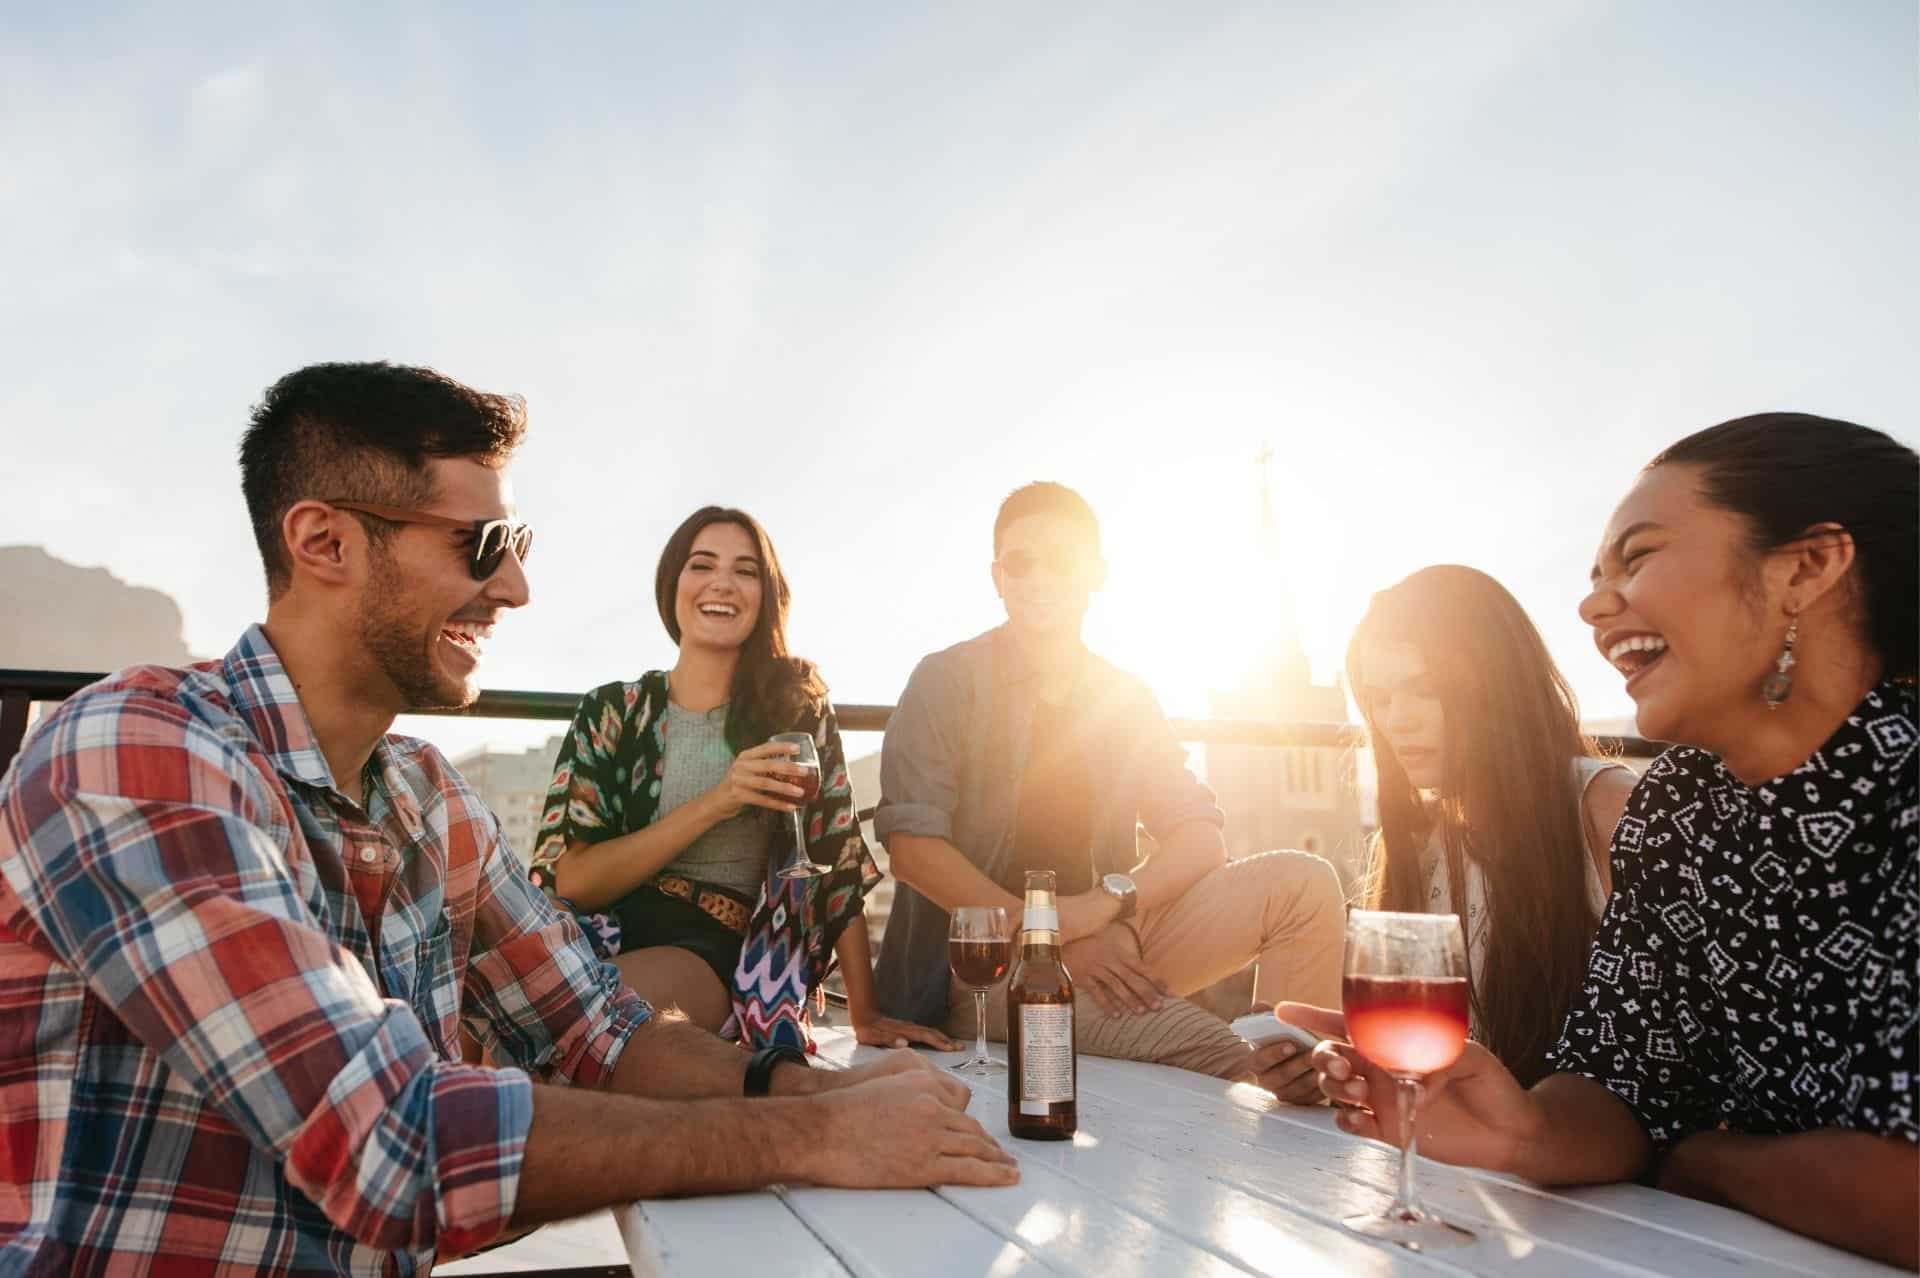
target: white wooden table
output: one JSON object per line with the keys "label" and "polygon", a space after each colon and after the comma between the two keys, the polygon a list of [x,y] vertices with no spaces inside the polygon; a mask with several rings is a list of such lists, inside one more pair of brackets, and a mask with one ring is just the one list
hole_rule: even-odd
{"label": "white wooden table", "polygon": [[[1352,1235],[1338,1220],[1391,1201],[1398,1152],[1338,1131],[1328,1110],[1287,1107],[1258,1089],[1163,1067],[1082,1057],[1079,1066],[1079,1134],[1071,1144],[1016,1141],[1006,1134],[1004,1079],[975,1081],[971,1113],[1021,1160],[1022,1182],[1010,1188],[873,1191],[778,1187],[754,1194],[640,1202],[615,1213],[636,1277],[753,1274],[819,1276],[1067,1274],[1117,1278],[1150,1275],[1650,1275],[1697,1278],[1882,1275],[1898,1272],[1781,1230],[1746,1215],[1633,1185],[1548,1192],[1505,1177],[1422,1161],[1419,1171],[1424,1200],[1480,1236],[1470,1247],[1422,1256]],[[843,1064],[871,1056],[842,1029],[817,1030],[824,1062]],[[930,1054],[951,1064],[959,1055]]]}

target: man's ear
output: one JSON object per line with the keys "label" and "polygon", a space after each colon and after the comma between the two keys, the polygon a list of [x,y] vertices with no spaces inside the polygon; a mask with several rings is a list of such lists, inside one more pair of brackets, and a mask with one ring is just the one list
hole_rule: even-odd
{"label": "man's ear", "polygon": [[1004,601],[1005,595],[1003,576],[1001,566],[997,560],[990,567],[990,576],[997,596]]}
{"label": "man's ear", "polygon": [[1096,560],[1089,577],[1089,592],[1097,592],[1103,589],[1107,581],[1108,571],[1108,563],[1103,556]]}
{"label": "man's ear", "polygon": [[1779,548],[1777,552],[1787,558],[1787,595],[1794,603],[1793,612],[1802,613],[1809,610],[1841,584],[1856,561],[1856,546],[1851,534],[1840,524],[1828,522],[1811,526],[1795,541]]}
{"label": "man's ear", "polygon": [[295,503],[287,512],[282,523],[283,541],[295,578],[304,575],[329,585],[346,585],[352,581],[355,571],[354,558],[364,554],[367,540],[364,530],[346,513],[319,501],[308,500]]}

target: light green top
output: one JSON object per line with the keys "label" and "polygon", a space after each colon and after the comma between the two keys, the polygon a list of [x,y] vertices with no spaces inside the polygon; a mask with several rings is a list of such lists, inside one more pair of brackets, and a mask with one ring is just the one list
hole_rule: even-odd
{"label": "light green top", "polygon": [[[723,780],[735,757],[724,736],[727,707],[725,703],[702,715],[668,702],[664,726],[664,767],[658,812],[659,817],[699,797]],[[766,878],[769,850],[769,834],[757,808],[750,806],[706,831],[661,870],[733,888],[753,897]]]}

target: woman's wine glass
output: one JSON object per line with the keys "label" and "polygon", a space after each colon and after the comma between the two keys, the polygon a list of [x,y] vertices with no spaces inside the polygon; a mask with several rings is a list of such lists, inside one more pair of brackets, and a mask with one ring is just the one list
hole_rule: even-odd
{"label": "woman's wine glass", "polygon": [[987,1075],[1006,1072],[1006,1065],[987,1054],[986,1007],[988,990],[1007,973],[1012,958],[1012,938],[1006,910],[1002,907],[964,906],[956,908],[950,916],[949,943],[950,964],[955,979],[974,993],[977,1031],[975,1049],[968,1058],[950,1068],[962,1075]]}
{"label": "woman's wine glass", "polygon": [[1415,1117],[1424,1078],[1455,1063],[1463,1051],[1469,1028],[1469,993],[1464,941],[1458,916],[1353,910],[1349,915],[1343,982],[1344,1015],[1349,1036],[1355,1049],[1397,1080],[1401,1154],[1398,1196],[1384,1213],[1346,1218],[1346,1225],[1357,1232],[1420,1251],[1464,1245],[1474,1241],[1473,1233],[1443,1220],[1420,1205],[1415,1188]]}
{"label": "woman's wine glass", "polygon": [[798,807],[790,814],[795,841],[790,860],[779,871],[780,876],[787,879],[814,877],[828,873],[828,867],[818,865],[809,858],[803,822],[803,812],[818,796],[821,780],[818,756],[812,736],[804,731],[775,734],[770,741],[790,744],[796,747],[791,755],[778,762],[785,774],[781,779],[802,789],[803,793],[797,800]]}

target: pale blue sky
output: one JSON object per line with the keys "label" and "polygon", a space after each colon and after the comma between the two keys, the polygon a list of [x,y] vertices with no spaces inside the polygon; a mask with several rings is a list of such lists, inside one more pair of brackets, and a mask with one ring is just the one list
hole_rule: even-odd
{"label": "pale blue sky", "polygon": [[[576,688],[671,660],[649,596],[657,548],[684,513],[710,499],[749,507],[771,527],[797,589],[792,635],[846,701],[891,701],[917,657],[998,619],[986,573],[993,506],[1009,487],[1038,476],[1076,484],[1105,516],[1114,574],[1089,636],[1190,713],[1289,609],[1326,675],[1370,592],[1429,561],[1466,561],[1502,578],[1537,618],[1592,716],[1625,714],[1628,703],[1573,615],[1600,525],[1641,461],[1681,434],[1740,412],[1786,407],[1849,416],[1915,439],[1920,335],[1920,95],[1912,3],[1525,2],[1500,5],[613,6],[520,12],[501,5],[234,6],[193,17],[85,4],[0,18],[0,412],[7,479],[0,534],[173,594],[196,652],[221,652],[264,603],[231,458],[248,406],[279,373],[317,359],[392,357],[528,397],[533,428],[516,477],[522,511],[539,526],[532,606],[501,628],[485,675],[492,686]],[[1273,440],[1284,552],[1268,564],[1253,549],[1254,452]]]}

